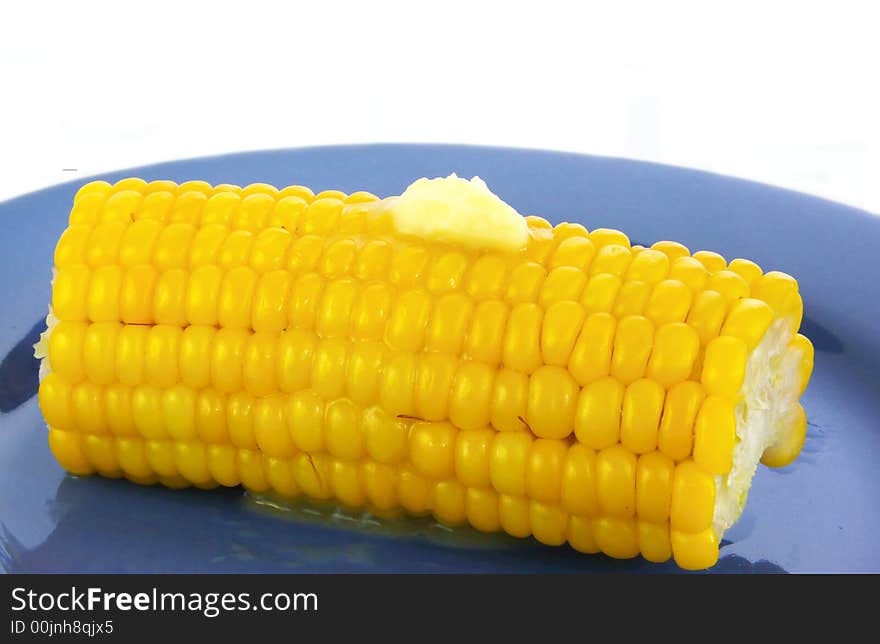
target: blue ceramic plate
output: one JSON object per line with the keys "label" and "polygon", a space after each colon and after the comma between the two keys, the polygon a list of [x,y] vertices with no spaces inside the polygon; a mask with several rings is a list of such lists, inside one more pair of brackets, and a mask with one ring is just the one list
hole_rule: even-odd
{"label": "blue ceramic plate", "polygon": [[[777,471],[759,467],[744,516],[726,536],[716,571],[880,571],[880,388],[877,383],[880,341],[876,325],[880,308],[880,217],[830,202],[761,185],[683,169],[627,161],[539,151],[427,145],[374,145],[269,151],[167,163],[101,176],[111,182],[125,176],[247,184],[256,181],[397,195],[414,177],[477,174],[522,213],[537,213],[551,220],[620,228],[639,244],[668,239],[757,261],[766,269],[785,270],[798,278],[805,303],[804,331],[816,347],[815,373],[803,400],[810,421],[805,450],[795,464]],[[549,572],[624,571],[659,572],[675,570],[674,564],[654,565],[641,560],[619,561],[500,536],[451,535],[427,521],[399,522],[388,530],[352,517],[313,517],[307,512],[266,512],[239,490],[177,491],[110,480],[67,477],[51,456],[36,399],[37,365],[31,356],[46,310],[54,245],[65,224],[79,180],[0,204],[3,297],[0,301],[0,556],[4,570],[12,572],[157,571],[266,572],[395,571]]]}

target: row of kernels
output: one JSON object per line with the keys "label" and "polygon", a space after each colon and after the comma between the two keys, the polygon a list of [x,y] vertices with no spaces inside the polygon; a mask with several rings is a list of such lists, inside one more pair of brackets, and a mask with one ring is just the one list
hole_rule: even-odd
{"label": "row of kernels", "polygon": [[112,185],[102,181],[91,182],[80,188],[74,198],[74,207],[92,208],[99,207],[106,201],[119,201],[120,197],[133,201],[135,195],[147,198],[153,195],[169,195],[173,198],[194,199],[196,195],[206,199],[220,195],[234,196],[243,199],[256,195],[268,197],[275,201],[291,197],[299,198],[308,203],[322,199],[335,199],[349,203],[360,203],[378,200],[376,196],[362,191],[347,195],[339,190],[327,190],[314,194],[312,190],[304,186],[293,185],[280,189],[265,183],[256,183],[243,187],[231,184],[221,184],[213,186],[203,181],[188,181],[178,185],[172,181],[155,181],[148,183],[136,177],[119,181]]}
{"label": "row of kernels", "polygon": [[[329,400],[346,394],[363,405],[379,401],[390,413],[415,415],[432,420],[450,419],[465,430],[492,424],[502,430],[529,428],[540,437],[564,438],[574,431],[582,441],[599,445],[619,439],[646,452],[655,445],[659,418],[648,419],[648,411],[663,406],[662,379],[635,380],[618,402],[613,394],[625,390],[621,378],[601,378],[582,390],[567,369],[546,364],[528,376],[505,369],[498,373],[488,364],[435,353],[393,352],[382,342],[352,342],[337,338],[321,338],[310,332],[293,328],[278,335],[230,328],[121,325],[117,323],[60,323],[54,328],[49,341],[49,361],[52,369],[74,385],[86,378],[97,385],[115,383],[169,387],[179,382],[196,389],[210,386],[226,393],[244,389],[258,396],[280,391],[289,392],[311,386]],[[647,364],[649,375],[659,371],[658,344]],[[600,409],[614,412],[613,419]]]}

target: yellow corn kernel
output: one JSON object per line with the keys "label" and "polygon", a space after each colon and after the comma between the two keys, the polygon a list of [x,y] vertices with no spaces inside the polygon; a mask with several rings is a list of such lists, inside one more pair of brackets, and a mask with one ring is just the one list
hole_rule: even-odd
{"label": "yellow corn kernel", "polygon": [[125,223],[131,221],[139,209],[143,201],[143,196],[139,191],[131,190],[121,190],[108,196],[104,203],[100,216],[100,223]]}
{"label": "yellow corn kernel", "polygon": [[176,441],[188,441],[197,437],[195,425],[195,410],[196,396],[194,390],[182,385],[176,385],[163,391],[161,395],[161,409],[163,421],[169,435]]}
{"label": "yellow corn kernel", "polygon": [[427,327],[425,341],[425,348],[430,351],[438,351],[457,355],[461,352],[473,310],[473,302],[465,295],[454,293],[450,293],[439,298],[435,303],[432,315]]}
{"label": "yellow corn kernel", "polygon": [[277,342],[276,335],[258,332],[249,336],[243,355],[242,375],[245,388],[256,396],[264,396],[278,390],[275,367],[276,361]]}
{"label": "yellow corn kernel", "polygon": [[502,432],[497,434],[492,442],[490,460],[490,478],[493,488],[500,493],[520,497],[524,496],[526,492],[526,471],[529,452],[533,439],[530,433],[524,432]]}
{"label": "yellow corn kernel", "polygon": [[324,280],[315,273],[308,273],[296,279],[291,288],[286,310],[288,327],[298,327],[302,329],[310,329],[314,327],[319,304],[324,286]]}
{"label": "yellow corn kernel", "polygon": [[382,407],[390,414],[394,416],[414,416],[414,391],[417,362],[416,356],[411,353],[391,353],[385,364],[380,378],[379,391],[379,401]]}
{"label": "yellow corn kernel", "polygon": [[[431,297],[427,292],[419,289],[414,289],[402,293],[396,298],[385,333],[385,338],[390,347],[401,351],[414,352],[420,351],[424,345],[426,327],[430,316],[431,308]],[[340,310],[339,306],[334,312],[337,317],[346,321],[349,317],[351,304],[348,302],[349,310]],[[352,291],[356,287],[352,281]],[[350,299],[354,299],[354,291]]]}
{"label": "yellow corn kernel", "polygon": [[214,444],[208,446],[207,450],[208,466],[212,476],[219,484],[228,487],[232,487],[240,484],[241,480],[238,472],[237,463],[238,451],[233,445],[223,444]]}
{"label": "yellow corn kernel", "polygon": [[329,244],[321,258],[318,267],[320,273],[329,278],[334,279],[348,275],[355,260],[358,252],[358,244],[352,239],[340,239]]}
{"label": "yellow corn kernel", "polygon": [[192,190],[179,194],[171,210],[170,214],[169,221],[173,223],[184,223],[196,226],[200,224],[203,209],[208,198],[204,193]]}
{"label": "yellow corn kernel", "polygon": [[55,266],[59,267],[84,263],[85,259],[85,252],[91,231],[91,227],[85,224],[76,224],[70,226],[64,231],[55,248],[54,259]]}
{"label": "yellow corn kernel", "polygon": [[52,292],[52,311],[59,320],[75,322],[87,320],[87,300],[82,295],[87,292],[90,276],[89,267],[83,264],[74,264],[59,268],[54,280]]}
{"label": "yellow corn kernel", "polygon": [[525,538],[531,534],[530,515],[530,505],[529,500],[521,496],[516,496],[503,493],[499,495],[499,517],[501,526],[504,531],[509,534],[516,537]]}
{"label": "yellow corn kernel", "polygon": [[[258,493],[265,492],[270,488],[263,457],[259,452],[248,449],[239,449],[236,456],[237,466],[242,485],[249,490]],[[317,498],[323,498],[318,495],[326,488],[318,487],[313,487],[308,490]],[[314,470],[305,468],[307,472],[306,476],[314,476]],[[294,477],[299,485],[299,481],[296,477],[298,472],[294,471]]]}
{"label": "yellow corn kernel", "polygon": [[102,387],[86,380],[73,387],[71,394],[71,406],[74,423],[78,430],[86,434],[99,433],[105,433],[107,429],[103,408],[102,393]]}
{"label": "yellow corn kernel", "polygon": [[155,285],[152,312],[152,317],[156,324],[162,324],[183,327],[186,322],[186,293],[188,286],[188,275],[183,269],[171,269],[161,273]]}
{"label": "yellow corn kernel", "polygon": [[573,236],[563,240],[557,247],[550,259],[548,267],[552,269],[558,266],[571,266],[583,271],[587,271],[596,252],[596,248],[592,241],[585,237],[577,236]]}
{"label": "yellow corn kernel", "polygon": [[631,518],[609,517],[604,517],[592,520],[592,529],[596,543],[603,553],[613,558],[622,559],[631,558],[639,555],[639,536],[636,521]]}
{"label": "yellow corn kernel", "polygon": [[112,437],[106,436],[87,435],[84,439],[83,444],[83,450],[87,459],[94,467],[97,472],[104,477],[115,478],[122,476],[121,468],[116,457],[115,442]]}
{"label": "yellow corn kernel", "polygon": [[416,471],[423,476],[430,479],[445,479],[453,476],[455,464],[455,447],[457,432],[456,428],[450,423],[439,423],[417,422],[412,425],[409,435],[409,448],[410,460]]}
{"label": "yellow corn kernel", "polygon": [[217,304],[224,276],[223,272],[219,267],[212,265],[204,265],[197,268],[191,273],[186,293],[185,314],[190,324],[197,325],[206,325],[213,326],[218,324],[218,309]]}
{"label": "yellow corn kernel", "polygon": [[530,379],[526,415],[526,421],[534,434],[541,438],[565,438],[573,431],[575,413],[579,391],[577,384],[567,370],[554,366],[542,366],[533,373]]}
{"label": "yellow corn kernel", "polygon": [[566,537],[569,544],[572,548],[579,552],[590,554],[601,552],[593,534],[592,523],[592,519],[587,517],[575,516],[570,516],[568,521]]}
{"label": "yellow corn kernel", "polygon": [[700,467],[713,474],[723,475],[729,472],[732,466],[733,450],[735,442],[736,417],[734,403],[728,399],[713,395],[706,397],[697,415],[695,423],[695,436],[693,452],[693,459]]}
{"label": "yellow corn kernel", "polygon": [[349,400],[344,398],[340,398],[331,401],[327,404],[324,417],[325,429],[325,442],[328,452],[336,458],[345,461],[357,461],[363,458],[365,453],[364,437],[360,425],[360,413],[356,406]]}
{"label": "yellow corn kernel", "polygon": [[71,384],[76,384],[85,378],[86,374],[84,362],[84,346],[88,325],[83,322],[71,322],[61,321],[54,328],[49,337],[48,359],[52,370]]}
{"label": "yellow corn kernel", "polygon": [[52,453],[65,470],[77,475],[88,475],[96,471],[87,458],[83,446],[84,435],[77,432],[49,428],[48,441]]}
{"label": "yellow corn kernel", "polygon": [[119,312],[120,294],[123,277],[122,269],[118,266],[101,266],[92,271],[86,298],[88,311],[87,315],[89,319],[95,322],[111,322],[119,319]]}
{"label": "yellow corn kernel", "polygon": [[507,267],[503,259],[493,255],[483,255],[472,263],[464,278],[464,290],[472,297],[476,299],[492,298],[500,296],[502,288],[504,284]]}
{"label": "yellow corn kernel", "polygon": [[339,279],[328,282],[323,289],[316,313],[315,327],[318,335],[324,338],[332,338],[348,335],[351,311],[356,297],[358,288],[355,282],[349,279]]}
{"label": "yellow corn kernel", "polygon": [[251,231],[255,233],[263,229],[270,214],[275,209],[275,199],[270,195],[260,192],[247,193],[247,187],[241,193],[242,199],[232,218],[230,225],[234,229]]}
{"label": "yellow corn kernel", "polygon": [[374,407],[366,410],[362,419],[367,451],[372,458],[379,462],[391,465],[399,463],[405,458],[408,448],[409,423],[402,419],[391,416],[378,408]]}
{"label": "yellow corn kernel", "polygon": [[688,378],[693,369],[700,347],[700,341],[696,331],[686,324],[678,322],[664,324],[656,330],[653,347],[646,371],[647,377],[656,381],[665,387],[669,387]]}
{"label": "yellow corn kernel", "polygon": [[430,508],[433,489],[429,482],[406,466],[400,469],[399,482],[397,491],[401,505],[408,513],[418,516],[427,513]]}
{"label": "yellow corn kernel", "polygon": [[490,421],[491,407],[491,398],[493,391],[492,382],[495,376],[495,370],[487,365],[477,362],[465,361],[460,364],[454,376],[452,388],[449,394],[449,418],[457,426],[463,429],[474,429],[488,425]]}
{"label": "yellow corn kernel", "polygon": [[672,548],[668,523],[662,523],[658,524],[639,520],[637,524],[639,547],[641,554],[646,560],[657,563],[666,562],[672,555]]}
{"label": "yellow corn kernel", "polygon": [[632,281],[636,280],[645,282],[653,285],[665,279],[670,269],[670,261],[666,254],[658,250],[650,249],[646,249],[634,257],[627,270],[625,277],[626,281]]}
{"label": "yellow corn kernel", "polygon": [[333,461],[330,472],[330,485],[333,495],[337,499],[345,506],[351,508],[361,508],[366,502],[366,494],[360,482],[360,476],[359,467],[353,463],[341,461]]}
{"label": "yellow corn kernel", "polygon": [[86,328],[82,346],[82,358],[86,377],[94,383],[104,385],[110,384],[116,380],[116,370],[115,349],[121,325],[115,322],[104,322],[90,325]]}
{"label": "yellow corn kernel", "polygon": [[709,273],[705,266],[698,260],[688,256],[683,256],[675,259],[672,263],[669,274],[669,279],[680,281],[688,287],[692,293],[697,294],[704,290],[705,285],[708,279]]}
{"label": "yellow corn kernel", "polygon": [[685,381],[671,387],[667,393],[658,435],[658,446],[661,451],[673,460],[679,461],[688,457],[692,451],[694,439],[694,425],[697,414],[705,397],[705,393],[698,383],[690,381]]}
{"label": "yellow corn kernel", "polygon": [[611,362],[611,375],[626,385],[643,376],[654,343],[654,328],[650,321],[641,316],[626,316],[618,321],[615,334],[614,345]]}
{"label": "yellow corn kernel", "polygon": [[715,481],[712,475],[700,467],[693,461],[687,460],[676,466],[672,484],[672,497],[670,509],[670,524],[673,530],[691,534],[698,533],[711,526],[714,517],[715,495]]}
{"label": "yellow corn kernel", "polygon": [[502,352],[503,365],[509,368],[528,374],[537,369],[541,364],[540,339],[543,317],[542,309],[535,304],[523,303],[513,307],[505,333]]}
{"label": "yellow corn kernel", "polygon": [[693,253],[692,257],[700,262],[710,273],[714,273],[725,270],[727,267],[727,263],[724,257],[715,252],[702,250]]}
{"label": "yellow corn kernel", "polygon": [[221,392],[232,393],[242,389],[242,366],[245,347],[250,333],[242,329],[220,328],[214,336],[211,360],[211,375],[213,386]]}
{"label": "yellow corn kernel", "polygon": [[499,431],[522,431],[526,429],[525,419],[527,406],[529,382],[528,376],[522,373],[508,369],[501,369],[496,374],[493,387],[490,413],[492,426]]}
{"label": "yellow corn kernel", "polygon": [[719,552],[717,536],[713,528],[708,528],[698,533],[692,534],[675,530],[671,530],[671,541],[674,558],[677,565],[683,569],[692,570],[698,570],[712,567],[717,563]]}
{"label": "yellow corn kernel", "polygon": [[674,474],[676,469],[672,460],[660,452],[656,451],[639,456],[636,475],[636,513],[639,519],[654,524],[663,524],[669,517],[672,499]]}
{"label": "yellow corn kernel", "polygon": [[636,475],[637,457],[627,449],[619,445],[615,445],[598,452],[596,459],[596,484],[598,505],[602,515],[623,518],[630,518],[634,516],[636,508],[635,501]]}
{"label": "yellow corn kernel", "polygon": [[531,445],[527,460],[526,471],[526,493],[529,498],[543,503],[554,504],[559,501],[561,492],[562,478],[568,451],[568,447],[565,441],[541,438],[534,441]]}
{"label": "yellow corn kernel", "polygon": [[216,257],[218,265],[225,270],[241,266],[247,264],[254,237],[252,232],[245,230],[232,230],[225,238],[219,248]]}
{"label": "yellow corn kernel", "polygon": [[[159,275],[153,266],[144,264],[132,267],[125,271],[120,292],[120,320],[126,324],[150,324],[154,322],[153,305],[155,290]],[[55,313],[59,315],[56,308]]]}
{"label": "yellow corn kernel", "polygon": [[107,427],[118,436],[134,436],[137,432],[131,410],[131,387],[118,384],[112,384],[104,388],[104,417],[107,421]]}
{"label": "yellow corn kernel", "polygon": [[355,402],[362,405],[368,405],[377,399],[381,378],[381,368],[384,362],[387,351],[386,344],[379,342],[359,342],[352,345],[346,366],[345,375],[345,392]]}
{"label": "yellow corn kernel", "polygon": [[489,474],[491,447],[495,432],[488,428],[483,428],[458,431],[456,439],[454,459],[455,478],[468,488],[486,488],[490,486],[491,482]]}
{"label": "yellow corn kernel", "polygon": [[245,266],[240,266],[230,270],[225,274],[220,288],[217,315],[220,326],[226,328],[249,328],[251,324],[251,307],[257,280],[257,274],[252,268]]}
{"label": "yellow corn kernel", "polygon": [[806,389],[813,370],[814,362],[814,348],[810,340],[801,334],[795,334],[789,343],[786,352],[797,356],[798,372],[798,396],[802,395]]}
{"label": "yellow corn kernel", "polygon": [[517,265],[512,269],[505,294],[505,298],[513,304],[529,302],[536,302],[547,273],[547,269],[537,262],[529,261]]}
{"label": "yellow corn kernel", "polygon": [[151,327],[146,339],[144,362],[145,382],[155,387],[169,387],[179,381],[179,358],[182,330],[178,327],[167,325],[158,325]]}
{"label": "yellow corn kernel", "polygon": [[740,258],[736,258],[729,263],[728,268],[729,270],[738,274],[746,283],[750,287],[756,280],[762,276],[762,270],[760,266],[749,260]]}
{"label": "yellow corn kernel", "polygon": [[657,326],[674,322],[685,322],[693,298],[690,289],[682,282],[678,280],[668,279],[660,282],[654,287],[644,309],[644,315]]}
{"label": "yellow corn kernel", "polygon": [[232,444],[239,448],[249,450],[258,449],[253,428],[253,417],[254,399],[252,395],[244,391],[238,391],[229,395],[227,399],[227,424],[229,434]]}
{"label": "yellow corn kernel", "polygon": [[557,505],[547,504],[532,500],[529,506],[529,521],[532,533],[536,540],[546,545],[560,545],[566,542],[568,516]]}
{"label": "yellow corn kernel", "polygon": [[132,216],[133,221],[153,221],[159,223],[165,223],[169,220],[176,198],[175,194],[166,190],[161,190],[145,195],[138,210]]}
{"label": "yellow corn kernel", "polygon": [[226,411],[227,401],[224,395],[212,389],[203,389],[197,392],[195,424],[197,433],[202,441],[210,444],[229,443],[230,439],[227,426]]}
{"label": "yellow corn kernel", "polygon": [[81,225],[89,227],[89,229],[98,222],[107,197],[104,193],[95,192],[88,194],[84,194],[75,200],[69,218],[69,226]]}
{"label": "yellow corn kernel", "polygon": [[596,481],[596,453],[591,449],[579,443],[575,443],[568,448],[563,466],[560,487],[560,498],[562,507],[568,512],[577,516],[597,516],[599,511]]}
{"label": "yellow corn kernel", "polygon": [[724,298],[715,291],[706,290],[697,295],[687,317],[687,324],[697,331],[700,338],[701,343],[705,344],[718,335],[726,313],[726,304]]}
{"label": "yellow corn kernel", "polygon": [[498,496],[493,490],[484,489],[466,488],[465,503],[466,517],[469,524],[476,529],[483,532],[494,532],[501,529]]}
{"label": "yellow corn kernel", "polygon": [[589,384],[581,390],[576,411],[574,425],[575,435],[580,442],[594,449],[604,449],[618,442],[620,435],[620,419],[625,389],[624,385],[616,378],[604,377]]}
{"label": "yellow corn kernel", "polygon": [[615,244],[601,246],[590,268],[590,275],[595,276],[601,274],[609,274],[620,278],[625,274],[632,259],[632,251],[626,246]]}
{"label": "yellow corn kernel", "polygon": [[[118,256],[120,265],[126,268],[140,264],[147,264],[151,262],[157,242],[163,229],[162,225],[158,220],[142,219],[133,223],[127,227],[121,239]],[[56,264],[60,263],[56,257]]]}
{"label": "yellow corn kernel", "polygon": [[93,268],[97,266],[106,266],[110,264],[116,264],[119,260],[119,247],[122,243],[122,237],[130,224],[125,221],[103,221],[93,227],[86,250],[86,263]]}
{"label": "yellow corn kernel", "polygon": [[448,404],[458,364],[457,360],[454,356],[438,353],[426,353],[419,358],[417,369],[414,396],[415,415],[426,420],[438,421],[447,417],[449,408]]}
{"label": "yellow corn kernel", "polygon": [[249,259],[250,266],[258,273],[262,273],[283,268],[285,261],[287,248],[292,243],[292,236],[287,230],[280,228],[266,228],[257,233],[252,244]]}
{"label": "yellow corn kernel", "polygon": [[568,367],[577,382],[582,386],[608,375],[610,371],[612,354],[616,329],[616,319],[607,313],[595,313],[587,317],[580,329],[580,333],[571,351]]}
{"label": "yellow corn kernel", "polygon": [[146,479],[154,475],[153,471],[147,459],[146,449],[143,441],[136,439],[118,439],[116,442],[116,455],[119,466],[126,476],[128,476]]}
{"label": "yellow corn kernel", "polygon": [[396,246],[391,249],[391,259],[388,270],[388,278],[391,283],[401,288],[411,287],[421,282],[424,273],[429,259],[429,253],[424,247],[413,245],[409,246]]}
{"label": "yellow corn kernel", "polygon": [[629,248],[630,244],[628,236],[622,232],[614,229],[598,228],[589,233],[590,238],[597,248],[601,248],[610,245],[618,245]]}
{"label": "yellow corn kernel", "polygon": [[651,291],[651,285],[646,282],[640,281],[628,281],[623,284],[618,293],[616,301],[613,309],[614,315],[618,318],[629,315],[640,315],[643,311],[650,295]]}
{"label": "yellow corn kernel", "polygon": [[651,245],[652,249],[662,252],[667,256],[670,262],[673,262],[679,258],[689,256],[690,252],[688,248],[682,244],[674,241],[659,241]]}
{"label": "yellow corn kernel", "polygon": [[543,307],[548,307],[555,302],[568,300],[578,301],[587,283],[587,278],[583,271],[571,266],[560,266],[551,270],[544,281],[539,296],[539,302]]}
{"label": "yellow corn kernel", "polygon": [[710,341],[706,347],[702,368],[701,383],[705,391],[709,394],[731,398],[735,398],[740,390],[744,379],[748,354],[748,348],[745,342],[738,337],[730,336],[721,336]]}
{"label": "yellow corn kernel", "polygon": [[753,350],[758,344],[773,320],[774,316],[772,308],[760,299],[746,298],[737,301],[731,308],[721,328],[721,335],[736,337],[744,341],[749,351]]}
{"label": "yellow corn kernel", "polygon": [[602,312],[607,313],[611,312],[617,300],[622,284],[620,277],[608,273],[594,274],[589,280],[582,294],[580,301],[588,314]]}
{"label": "yellow corn kernel", "polygon": [[795,403],[782,418],[777,421],[781,426],[776,429],[777,442],[767,448],[762,455],[761,463],[769,467],[779,468],[784,467],[792,463],[802,450],[805,441],[807,430],[807,419],[804,409],[799,403]]}
{"label": "yellow corn kernel", "polygon": [[732,305],[738,300],[749,296],[749,287],[745,280],[735,272],[727,270],[722,270],[710,275],[706,285],[707,290],[713,290],[722,295],[728,307]]}
{"label": "yellow corn kernel", "polygon": [[450,526],[456,526],[462,524],[466,519],[466,488],[457,481],[453,480],[447,480],[435,484],[432,491],[431,504],[433,515],[441,522]]}
{"label": "yellow corn kernel", "polygon": [[390,466],[370,461],[365,461],[362,466],[362,477],[365,495],[372,507],[380,511],[390,511],[399,504],[397,489],[398,469]]}
{"label": "yellow corn kernel", "polygon": [[173,223],[163,228],[157,238],[153,252],[153,262],[160,271],[178,268],[185,268],[189,266],[189,252],[196,234],[196,229],[193,225],[186,223]]}
{"label": "yellow corn kernel", "polygon": [[508,314],[508,308],[506,304],[499,300],[490,299],[479,303],[474,309],[469,331],[466,338],[464,348],[465,355],[469,358],[486,364],[495,367],[500,363],[502,352],[502,341]]}
{"label": "yellow corn kernel", "polygon": [[642,454],[653,451],[657,444],[658,428],[664,403],[665,392],[662,386],[652,379],[640,379],[627,386],[623,399],[620,420],[620,438],[623,445],[628,449],[637,454]]}
{"label": "yellow corn kernel", "polygon": [[433,293],[442,293],[454,290],[461,285],[463,277],[468,265],[468,259],[463,253],[456,251],[449,251],[438,255],[433,259],[427,272],[426,287]]}
{"label": "yellow corn kernel", "polygon": [[39,384],[38,395],[39,404],[48,425],[62,431],[71,431],[76,430],[72,407],[71,394],[71,386],[56,371],[46,375]]}

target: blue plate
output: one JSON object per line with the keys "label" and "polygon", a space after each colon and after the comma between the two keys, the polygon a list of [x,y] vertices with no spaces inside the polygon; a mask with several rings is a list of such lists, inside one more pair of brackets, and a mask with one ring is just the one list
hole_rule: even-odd
{"label": "blue plate", "polygon": [[[803,400],[810,421],[806,444],[796,464],[777,471],[759,467],[744,515],[726,536],[716,571],[880,571],[880,388],[877,383],[880,341],[876,325],[880,309],[880,217],[805,195],[700,172],[629,161],[538,151],[438,145],[372,145],[270,151],[166,163],[101,176],[110,181],[133,175],[145,178],[239,183],[305,184],[314,188],[365,189],[381,195],[398,194],[414,177],[457,174],[482,176],[497,193],[523,213],[625,230],[639,244],[668,239],[757,261],[767,270],[781,269],[798,277],[806,308],[803,331],[816,345],[815,374]],[[51,456],[36,399],[37,365],[31,355],[45,316],[54,245],[65,224],[78,180],[0,204],[2,273],[5,292],[0,304],[0,499],[0,558],[9,572],[160,571],[262,572],[269,571],[435,571],[514,572],[608,571],[665,572],[675,570],[674,564],[654,565],[641,560],[619,561],[500,536],[453,535],[426,521],[393,522],[389,529],[355,517],[313,517],[308,509],[291,512],[265,511],[239,490],[177,491],[110,480],[67,477]]]}

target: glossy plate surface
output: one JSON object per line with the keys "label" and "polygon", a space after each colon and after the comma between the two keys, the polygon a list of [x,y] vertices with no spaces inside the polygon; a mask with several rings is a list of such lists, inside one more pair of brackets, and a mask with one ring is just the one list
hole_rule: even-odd
{"label": "glossy plate surface", "polygon": [[[498,195],[524,213],[626,231],[635,244],[673,238],[695,251],[703,248],[755,260],[766,270],[785,270],[798,278],[805,303],[803,331],[817,347],[814,377],[802,401],[810,419],[804,452],[793,466],[776,471],[759,466],[745,514],[726,536],[716,571],[880,571],[880,389],[878,385],[880,293],[880,216],[772,187],[687,170],[636,162],[538,151],[433,145],[373,145],[269,151],[167,163],[101,176],[111,182],[123,177],[238,183],[306,184],[315,189],[369,190],[379,195],[398,194],[413,178],[457,173],[461,176],[481,175]],[[654,565],[640,559],[621,561],[499,536],[451,535],[429,522],[395,522],[392,528],[379,528],[367,522],[261,510],[239,490],[175,491],[111,480],[67,477],[51,456],[36,399],[37,363],[30,357],[45,316],[54,245],[64,227],[79,180],[0,203],[0,275],[4,292],[0,302],[0,562],[6,571],[209,571],[213,572],[438,571],[488,572],[673,571],[674,564]]]}

